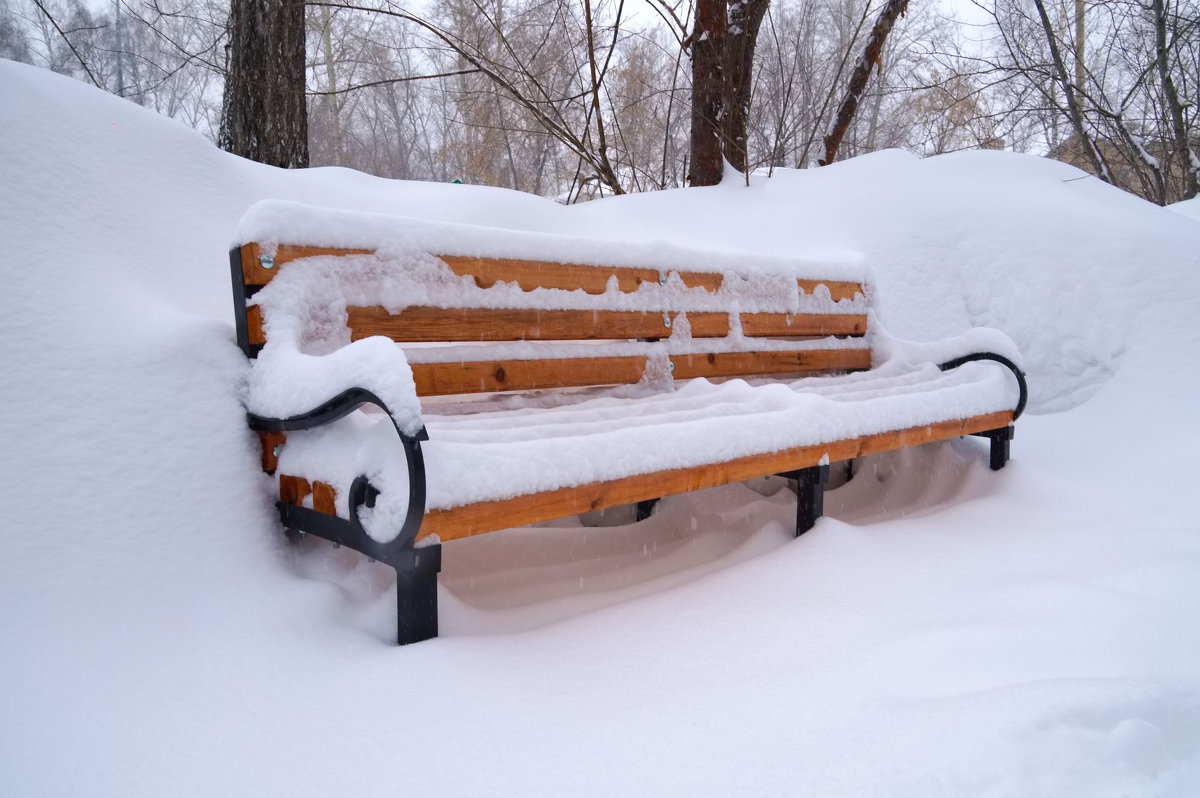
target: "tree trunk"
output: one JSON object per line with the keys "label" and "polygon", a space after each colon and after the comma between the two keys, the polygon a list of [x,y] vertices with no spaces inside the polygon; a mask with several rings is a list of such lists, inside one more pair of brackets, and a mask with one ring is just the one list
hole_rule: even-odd
{"label": "tree trunk", "polygon": [[601,79],[596,57],[593,14],[590,0],[584,0],[586,32],[590,73],[590,86],[593,100],[592,109],[596,127],[597,172],[606,184],[610,185],[616,195],[625,193],[608,156],[608,147],[601,100]]}
{"label": "tree trunk", "polygon": [[266,164],[287,168],[307,168],[309,161],[305,88],[305,36],[303,0],[233,0],[230,15],[230,67],[225,86],[219,145],[232,153]]}
{"label": "tree trunk", "polygon": [[817,162],[823,166],[833,162],[842,141],[853,120],[860,98],[866,87],[872,71],[878,63],[887,37],[899,16],[907,10],[908,0],[889,0],[876,20],[867,42],[863,55],[851,76],[843,102],[837,114],[831,131],[824,140],[826,150],[825,157]]}
{"label": "tree trunk", "polygon": [[748,168],[748,121],[750,109],[754,54],[759,30],[770,0],[741,0],[729,8],[724,50],[724,90],[723,146],[725,159],[739,171],[746,172]]}
{"label": "tree trunk", "polygon": [[1189,199],[1196,196],[1200,190],[1200,160],[1191,151],[1188,139],[1183,109],[1178,93],[1170,72],[1167,42],[1167,17],[1164,0],[1150,0],[1154,16],[1155,38],[1155,65],[1158,72],[1174,139],[1174,146],[1183,176],[1183,189],[1181,199]]}
{"label": "tree trunk", "polygon": [[1079,139],[1081,147],[1091,163],[1097,176],[1102,180],[1111,184],[1115,184],[1106,162],[1092,139],[1088,134],[1085,127],[1082,112],[1078,102],[1076,88],[1072,84],[1063,61],[1052,26],[1042,0],[1034,0],[1051,55],[1055,72],[1064,91],[1069,114],[1076,137]]}
{"label": "tree trunk", "polygon": [[1075,78],[1075,86],[1077,91],[1084,91],[1086,75],[1086,41],[1085,4],[1084,0],[1074,0],[1075,42],[1075,62],[1074,66]]}
{"label": "tree trunk", "polygon": [[329,6],[321,6],[322,24],[322,39],[328,88],[326,98],[332,142],[333,165],[343,166],[340,123],[337,92],[337,76],[332,44],[331,19],[331,14]]}
{"label": "tree trunk", "polygon": [[693,75],[690,155],[691,165],[690,176],[692,186],[707,186],[719,184],[723,173],[722,145],[721,141],[724,88],[723,66],[727,8],[725,0],[697,0],[695,26],[692,38],[692,65]]}

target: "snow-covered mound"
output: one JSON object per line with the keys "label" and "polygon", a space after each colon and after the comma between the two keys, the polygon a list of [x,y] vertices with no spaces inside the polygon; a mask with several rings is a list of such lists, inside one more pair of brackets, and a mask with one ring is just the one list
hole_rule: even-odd
{"label": "snow-covered mound", "polygon": [[1170,205],[1168,209],[1181,214],[1195,220],[1200,221],[1200,196]]}
{"label": "snow-covered mound", "polygon": [[[1049,161],[1003,153],[967,153],[921,161],[895,151],[742,185],[623,197],[572,207],[493,188],[391,182],[336,168],[287,173],[227,156],[187,129],[75,81],[0,61],[0,239],[5,263],[0,291],[0,502],[5,509],[0,579],[0,783],[13,795],[429,794],[1167,795],[1200,794],[1200,494],[1193,485],[1200,334],[1200,226]],[[446,547],[441,592],[444,637],[402,650],[386,644],[394,622],[388,570],[326,548],[293,548],[279,532],[242,408],[247,366],[234,344],[226,254],[244,210],[264,198],[454,222],[778,257],[865,257],[875,274],[883,324],[896,336],[929,341],[981,324],[1002,329],[1023,349],[1039,414],[1021,420],[1010,468],[993,475],[978,441],[962,441],[866,460],[856,478],[827,497],[827,517],[799,541],[790,539],[794,500],[772,480],[669,498],[647,523],[511,530]]]}

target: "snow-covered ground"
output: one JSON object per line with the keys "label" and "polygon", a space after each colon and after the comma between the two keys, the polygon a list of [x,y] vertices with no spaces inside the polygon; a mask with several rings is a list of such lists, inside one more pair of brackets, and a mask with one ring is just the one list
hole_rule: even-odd
{"label": "snow-covered ground", "polygon": [[[1200,793],[1200,493],[1195,487],[1200,349],[1200,230],[1189,203],[1166,211],[1110,188],[1065,165],[1007,153],[969,153],[922,160],[894,151],[742,185],[623,197],[572,207],[493,188],[389,182],[336,168],[286,173],[224,155],[192,131],[76,82],[0,61],[0,374],[0,501],[6,521],[0,542],[0,792],[13,795],[581,795],[1192,796]],[[1004,330],[1023,351],[1035,397],[1004,472],[988,472],[983,442],[958,441],[876,458],[827,499],[827,517],[800,540],[792,539],[793,498],[770,480],[671,498],[645,523],[510,530],[444,547],[442,638],[402,649],[388,645],[394,615],[388,570],[325,547],[297,550],[279,533],[242,406],[248,368],[234,344],[226,250],[247,207],[266,198],[516,229],[804,258],[860,253],[874,269],[885,326],[899,337],[932,340],[981,324]]]}

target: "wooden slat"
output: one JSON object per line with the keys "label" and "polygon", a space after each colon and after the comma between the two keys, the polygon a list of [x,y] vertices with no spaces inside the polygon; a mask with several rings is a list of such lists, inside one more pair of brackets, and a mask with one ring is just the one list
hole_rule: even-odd
{"label": "wooden slat", "polygon": [[762,375],[782,375],[854,370],[871,368],[870,351],[866,349],[838,349],[834,350],[807,350],[715,353],[671,356],[671,360],[675,367],[672,373],[676,379],[690,379],[702,377],[742,377]]}
{"label": "wooden slat", "polygon": [[241,246],[241,263],[244,283],[247,287],[264,285],[274,276],[275,270],[263,270],[259,263],[259,257],[261,253],[261,247],[256,243],[250,243]]}
{"label": "wooden slat", "polygon": [[[348,320],[353,340],[381,334],[401,342],[640,339],[669,337],[679,313],[572,310],[458,308],[446,309],[420,306],[407,308],[396,316],[379,307],[348,309]],[[694,337],[723,337],[729,333],[729,316],[725,313],[689,313],[687,317]]]}
{"label": "wooden slat", "polygon": [[251,305],[246,307],[247,330],[250,344],[260,346],[266,344],[266,335],[263,323],[262,308],[257,305]]}
{"label": "wooden slat", "polygon": [[[645,356],[609,357],[429,363],[411,364],[418,395],[428,396],[637,383],[641,378],[647,362]],[[761,375],[781,376],[868,369],[870,365],[870,349],[850,349],[769,351],[672,356],[671,361],[676,365],[672,375],[677,379],[708,378]]]}
{"label": "wooden slat", "polygon": [[[488,288],[500,281],[517,283],[522,289],[528,291],[538,287],[568,290],[582,289],[588,293],[599,294],[606,290],[611,276],[616,276],[619,290],[626,292],[635,292],[642,283],[660,283],[660,270],[649,268],[601,266],[512,259],[438,255],[457,275],[473,277],[480,288]],[[865,293],[861,283],[851,281],[798,279],[797,283],[804,292],[812,294],[819,283],[827,286],[834,300],[853,299],[856,294]],[[701,287],[714,294],[723,284],[723,274],[672,269],[667,271],[677,273],[687,287]]]}
{"label": "wooden slat", "polygon": [[[488,288],[501,281],[515,283],[526,291],[541,288],[568,290],[581,289],[590,294],[600,294],[605,292],[611,277],[616,277],[619,290],[623,292],[634,292],[644,283],[659,284],[660,270],[649,268],[584,265],[531,260],[438,255],[458,276],[472,276],[479,287]],[[723,280],[721,273],[678,272],[685,285],[692,287],[702,287],[711,292],[717,292]]]}
{"label": "wooden slat", "polygon": [[[381,307],[348,309],[348,320],[353,340],[382,334],[400,342],[644,339],[670,336],[679,313],[573,310],[459,308],[446,309],[420,306],[407,308],[395,316]],[[859,336],[866,333],[867,316],[863,315],[833,314],[741,314],[744,335],[755,337]],[[688,312],[687,316],[692,338],[725,337],[729,332],[729,315],[725,313]]]}
{"label": "wooden slat", "polygon": [[333,486],[327,483],[317,481],[312,483],[313,495],[313,509],[322,513],[333,516],[337,515],[335,507],[336,490]]}
{"label": "wooden slat", "polygon": [[418,395],[429,396],[504,391],[635,383],[641,379],[646,361],[645,357],[611,357],[607,358],[586,358],[443,363],[433,364],[411,364]]}
{"label": "wooden slat", "polygon": [[[487,288],[500,281],[517,283],[525,292],[536,288],[581,289],[594,295],[606,291],[610,276],[616,276],[620,291],[633,292],[643,283],[659,283],[661,271],[650,268],[628,267],[611,267],[504,258],[485,258],[437,254],[458,276],[472,276],[480,287]],[[298,258],[327,255],[338,256],[374,253],[372,249],[352,249],[281,244],[275,249],[273,269],[263,269],[258,260],[262,250],[258,243],[250,243],[242,247],[243,274],[247,285],[258,286],[267,284],[283,265]],[[797,284],[810,295],[819,283],[827,286],[834,300],[853,299],[856,293],[864,293],[861,283],[850,281],[799,279]],[[724,281],[721,273],[669,270],[677,272],[686,286],[703,288],[714,294]]]}
{"label": "wooden slat", "polygon": [[856,294],[866,294],[861,283],[849,281],[823,280],[799,279],[798,283],[803,292],[812,295],[818,285],[825,285],[829,290],[832,300],[837,301],[845,299],[853,300]]}
{"label": "wooden slat", "polygon": [[261,447],[261,462],[263,470],[269,474],[273,474],[278,464],[278,459],[275,453],[275,445],[283,445],[286,441],[286,433],[275,431],[258,431]]}
{"label": "wooden slat", "polygon": [[264,286],[277,274],[280,267],[289,262],[300,258],[327,255],[338,256],[365,254],[371,254],[374,250],[366,249],[343,249],[323,247],[300,246],[288,244],[280,244],[276,249],[272,269],[264,269],[260,262],[261,248],[258,243],[250,243],[242,246],[241,255],[243,278],[247,286]]}
{"label": "wooden slat", "polygon": [[867,316],[863,314],[817,314],[747,313],[740,316],[744,335],[750,337],[863,336],[867,330]]}
{"label": "wooden slat", "polygon": [[279,479],[280,501],[293,506],[301,506],[303,501],[312,491],[310,483],[301,477],[289,475],[280,475]]}
{"label": "wooden slat", "polygon": [[487,502],[428,512],[418,535],[418,540],[433,534],[445,541],[608,507],[633,503],[817,465],[825,458],[832,463],[871,454],[1004,427],[1012,423],[1012,412],[1003,411],[995,413],[822,444],[739,458],[728,462],[634,476],[603,483],[595,483],[493,502]]}
{"label": "wooden slat", "polygon": [[[348,307],[348,321],[353,341],[379,334],[400,342],[430,342],[639,339],[669,337],[679,313],[667,313],[672,323],[668,327],[661,312],[465,308],[450,309],[416,306],[394,315],[381,307]],[[817,314],[799,315],[766,313],[752,314],[741,314],[743,334],[749,337],[793,337],[860,336],[866,333],[867,316],[857,314]],[[728,313],[690,312],[687,316],[693,338],[725,337],[729,333]],[[266,342],[260,306],[246,308],[250,344],[261,345]]]}

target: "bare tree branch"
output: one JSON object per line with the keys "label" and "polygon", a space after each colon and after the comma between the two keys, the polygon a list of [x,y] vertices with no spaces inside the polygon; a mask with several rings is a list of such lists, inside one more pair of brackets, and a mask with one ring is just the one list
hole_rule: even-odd
{"label": "bare tree branch", "polygon": [[88,77],[97,88],[104,88],[92,72],[87,63],[55,19],[42,2],[42,0],[33,0],[35,5],[52,25],[61,37],[77,60]]}

